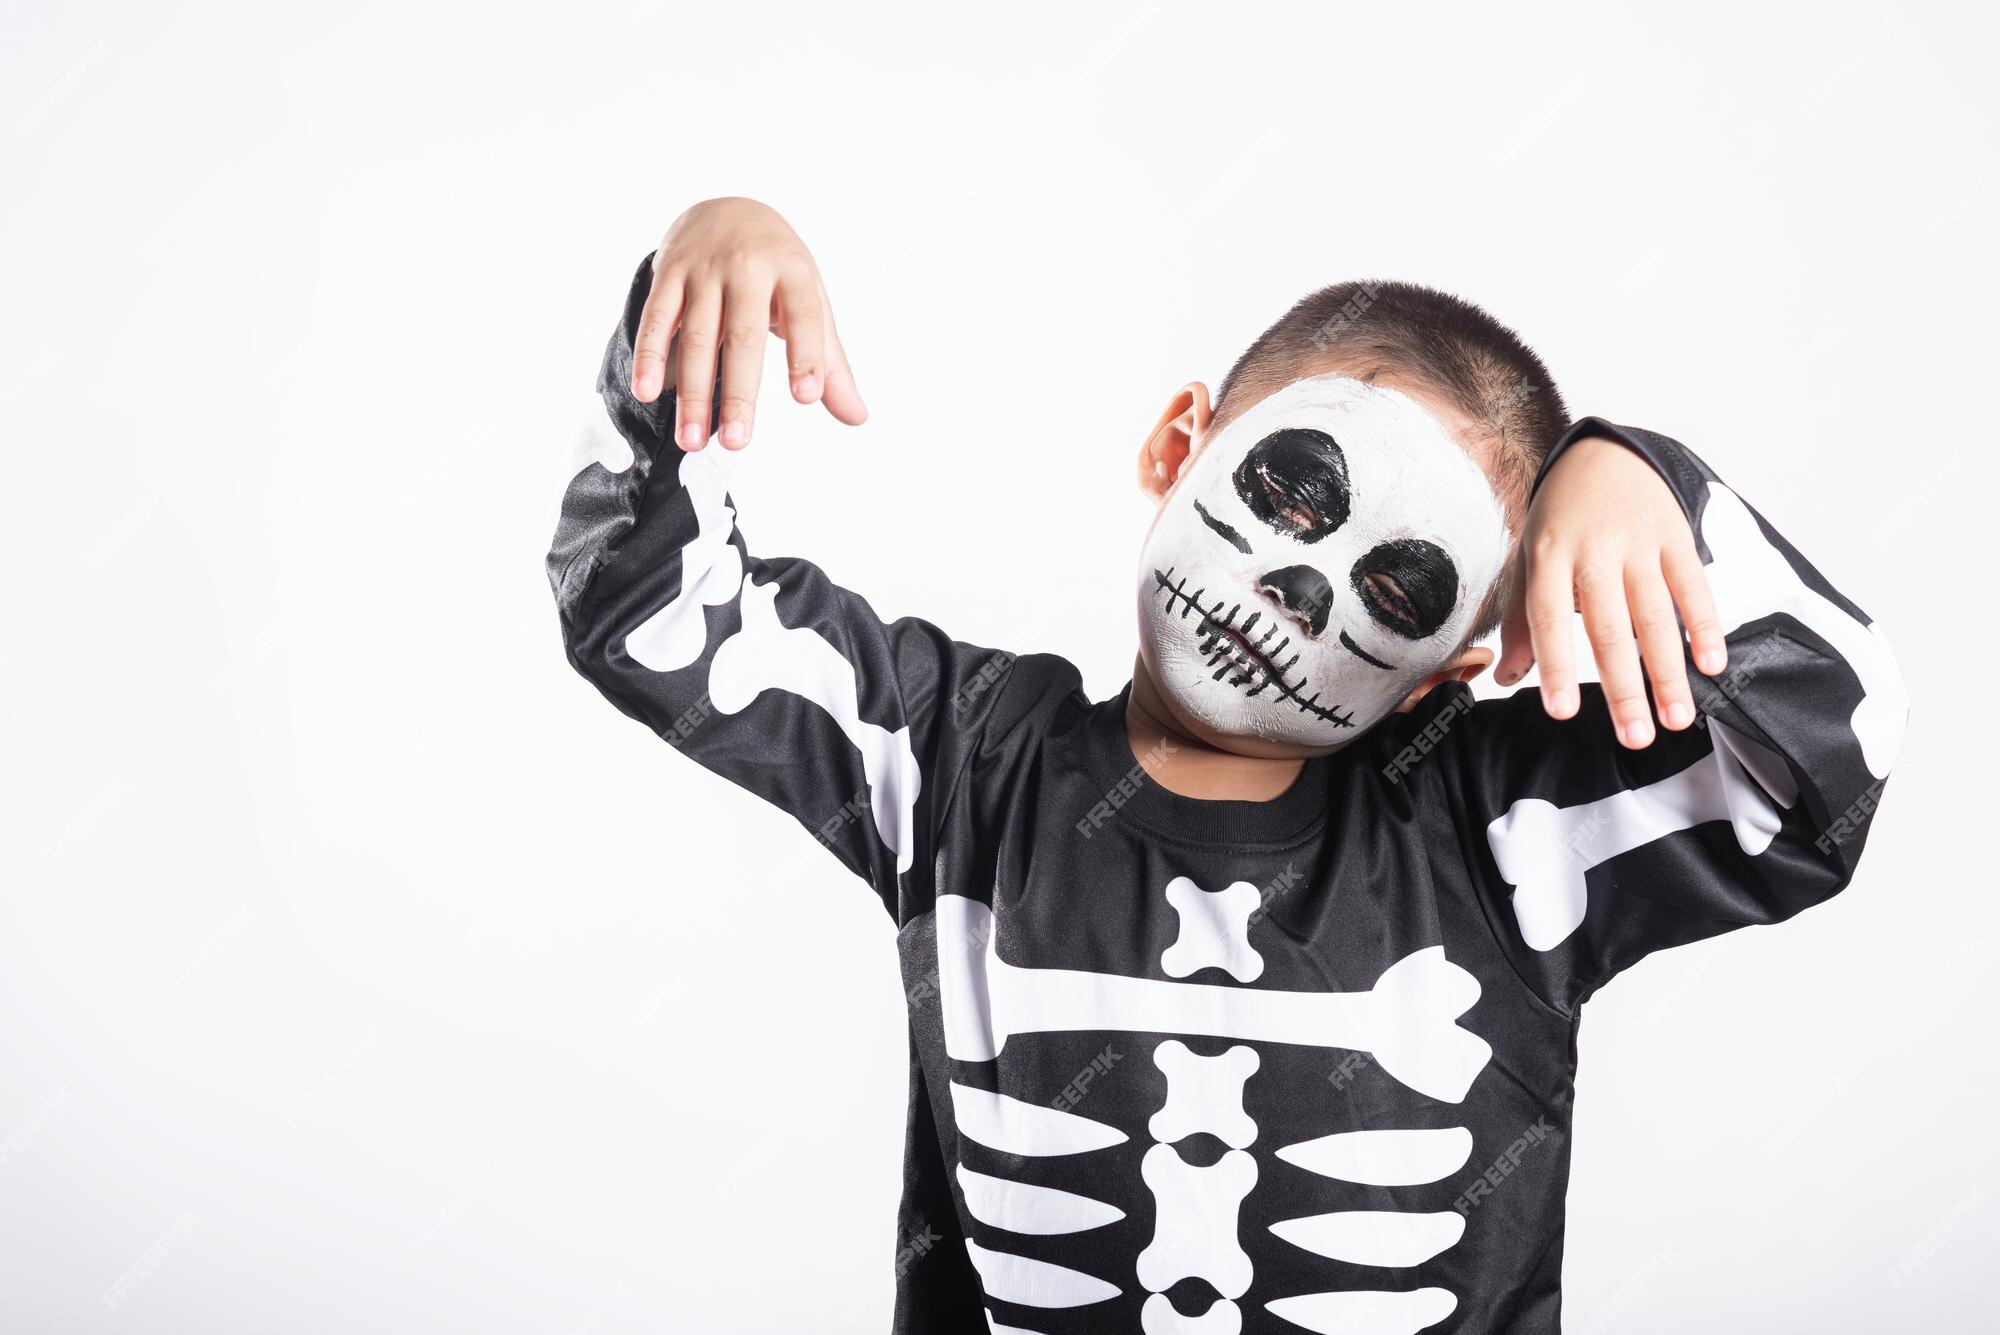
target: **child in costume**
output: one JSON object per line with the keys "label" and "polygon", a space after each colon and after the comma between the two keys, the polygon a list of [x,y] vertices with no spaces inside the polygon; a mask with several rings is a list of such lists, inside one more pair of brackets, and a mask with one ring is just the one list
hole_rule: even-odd
{"label": "child in costume", "polygon": [[[778,215],[747,200],[691,209],[637,276],[605,355],[588,463],[569,485],[549,566],[570,660],[618,707],[700,763],[789,811],[871,886],[895,923],[909,1011],[910,1085],[901,1235],[943,1237],[921,1263],[898,1268],[897,1332],[1505,1332],[1556,1332],[1577,1025],[1584,1000],[1648,952],[1795,914],[1848,883],[1906,719],[1901,678],[1874,626],[1689,450],[1661,434],[1567,415],[1540,360],[1467,302],[1405,284],[1352,284],[1307,298],[1244,354],[1213,406],[1200,384],[1178,393],[1141,450],[1140,483],[1159,503],[1136,585],[1140,643],[1131,684],[1093,703],[1064,659],[969,646],[917,618],[887,623],[807,561],[751,556],[726,488],[750,421],[767,330],[784,336],[793,396],[853,423],[865,416],[812,259]],[[1541,667],[1541,690],[1476,702],[1465,683],[1495,660],[1476,640],[1504,621],[1499,680]],[[1603,683],[1578,685],[1568,637],[1581,610]]]}

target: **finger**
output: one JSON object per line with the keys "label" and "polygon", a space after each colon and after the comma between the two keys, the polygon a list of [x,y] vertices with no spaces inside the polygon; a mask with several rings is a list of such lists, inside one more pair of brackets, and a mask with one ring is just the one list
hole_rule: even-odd
{"label": "finger", "polygon": [[800,264],[787,269],[779,278],[777,293],[780,317],[777,330],[785,342],[790,386],[793,397],[802,405],[819,401],[825,384],[825,309],[817,279],[806,265]]}
{"label": "finger", "polygon": [[681,312],[685,289],[684,279],[677,273],[657,273],[640,317],[634,348],[631,389],[634,397],[643,404],[653,402],[664,388],[668,345]]}
{"label": "finger", "polygon": [[847,425],[860,425],[867,420],[868,410],[860,395],[844,352],[836,342],[830,342],[826,385],[821,400],[834,418]]}
{"label": "finger", "polygon": [[1619,741],[1628,748],[1641,749],[1651,743],[1654,733],[1620,566],[1586,565],[1579,572],[1577,584],[1579,606]]}
{"label": "finger", "polygon": [[1535,663],[1534,647],[1527,616],[1527,590],[1526,555],[1524,550],[1511,564],[1511,576],[1503,614],[1501,651],[1495,667],[1495,680],[1502,685],[1511,685],[1519,681]]}
{"label": "finger", "polygon": [[683,450],[699,450],[709,437],[711,418],[710,408],[723,298],[719,284],[706,283],[690,287],[678,337],[676,440]]}
{"label": "finger", "polygon": [[821,401],[835,419],[847,425],[860,425],[867,419],[868,411],[860,396],[853,372],[837,327],[837,321],[822,284],[819,293],[824,322],[825,378]]}
{"label": "finger", "polygon": [[1727,647],[1724,633],[1705,571],[1690,540],[1669,547],[1663,558],[1663,571],[1684,625],[1697,669],[1705,675],[1716,676],[1727,666]]}
{"label": "finger", "polygon": [[726,448],[739,449],[748,443],[754,416],[756,394],[760,383],[770,322],[771,292],[761,282],[751,281],[731,288],[725,298],[720,398],[720,441]]}
{"label": "finger", "polygon": [[1572,622],[1574,607],[1574,564],[1567,553],[1537,552],[1529,562],[1525,613],[1534,659],[1540,668],[1540,690],[1545,711],[1553,718],[1564,719],[1574,716],[1579,704],[1572,637]]}
{"label": "finger", "polygon": [[1654,705],[1660,723],[1670,730],[1683,730],[1694,721],[1695,710],[1686,673],[1684,643],[1674,605],[1660,568],[1643,561],[1634,563],[1626,572],[1625,592],[1631,615],[1631,623],[1651,686]]}
{"label": "finger", "polygon": [[835,419],[847,425],[860,425],[867,420],[868,410],[861,397],[843,345],[833,325],[829,309],[826,344],[826,381],[822,397],[823,404]]}

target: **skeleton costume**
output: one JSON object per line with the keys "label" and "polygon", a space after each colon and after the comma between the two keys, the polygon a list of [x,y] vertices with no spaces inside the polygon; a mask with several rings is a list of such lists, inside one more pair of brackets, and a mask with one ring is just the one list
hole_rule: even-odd
{"label": "skeleton costume", "polygon": [[916,618],[887,623],[808,562],[750,556],[726,492],[731,453],[674,447],[672,394],[649,406],[630,397],[631,349],[651,270],[642,265],[602,366],[588,462],[569,485],[549,566],[570,660],[618,707],[700,763],[790,812],[871,886],[895,922],[908,1004],[911,1070],[894,1328],[900,1332],[1483,1332],[1556,1332],[1578,1010],[1603,982],[1651,951],[1790,916],[1847,884],[1905,719],[1901,679],[1874,626],[1690,452],[1667,438],[1586,418],[1563,439],[1608,435],[1649,459],[1688,513],[1729,636],[1728,671],[1695,682],[1702,723],[1634,753],[1618,746],[1596,686],[1569,722],[1547,718],[1534,691],[1481,702],[1453,683],[1401,716],[1394,701],[1455,649],[1504,555],[1505,530],[1478,471],[1398,396],[1327,376],[1275,394],[1213,441],[1155,525],[1140,578],[1143,651],[1184,709],[1247,736],[1344,743],[1271,802],[1188,800],[1149,781],[1125,736],[1125,695],[1093,704],[1067,661],[966,646]]}

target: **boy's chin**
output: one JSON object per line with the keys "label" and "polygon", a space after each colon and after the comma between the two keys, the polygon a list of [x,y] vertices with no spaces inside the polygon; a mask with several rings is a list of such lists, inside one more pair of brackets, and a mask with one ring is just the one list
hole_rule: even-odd
{"label": "boy's chin", "polygon": [[1256,759],[1306,759],[1338,751],[1366,730],[1343,728],[1340,736],[1320,736],[1298,729],[1279,701],[1260,706],[1232,692],[1226,699],[1211,683],[1205,680],[1189,685],[1162,684],[1161,689],[1176,723],[1193,738],[1219,751]]}

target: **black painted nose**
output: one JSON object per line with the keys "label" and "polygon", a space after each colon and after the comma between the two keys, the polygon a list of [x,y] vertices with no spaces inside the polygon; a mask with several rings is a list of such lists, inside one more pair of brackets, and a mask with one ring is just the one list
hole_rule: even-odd
{"label": "black painted nose", "polygon": [[1311,636],[1318,636],[1325,630],[1329,617],[1333,591],[1327,579],[1310,566],[1294,565],[1269,572],[1261,580],[1260,587],[1274,594],[1289,615],[1303,625]]}

